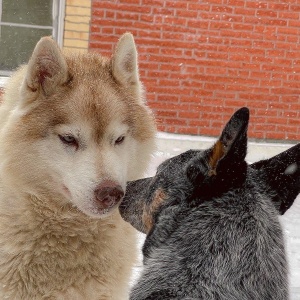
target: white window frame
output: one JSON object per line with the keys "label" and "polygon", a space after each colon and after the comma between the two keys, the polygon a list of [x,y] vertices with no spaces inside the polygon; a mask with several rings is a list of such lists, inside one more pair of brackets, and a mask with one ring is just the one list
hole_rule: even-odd
{"label": "white window frame", "polygon": [[[23,24],[17,24],[13,23],[1,22],[1,17],[2,13],[0,13],[0,26],[14,26],[30,28],[37,28],[52,29],[52,34],[53,38],[57,41],[58,45],[62,47],[63,45],[64,26],[65,10],[65,1],[67,0],[53,0],[53,7],[52,11],[53,27],[51,26],[39,26]],[[8,78],[8,76],[10,76],[12,72],[7,72],[7,74],[1,75],[0,76],[0,88],[4,86]],[[0,0],[0,12],[2,12],[2,0]]]}

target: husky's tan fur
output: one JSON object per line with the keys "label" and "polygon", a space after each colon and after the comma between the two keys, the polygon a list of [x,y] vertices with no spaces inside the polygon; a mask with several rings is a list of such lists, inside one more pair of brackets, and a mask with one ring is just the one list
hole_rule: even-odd
{"label": "husky's tan fur", "polygon": [[[135,242],[135,231],[121,219],[117,208],[98,216],[93,209],[94,189],[104,180],[115,180],[125,189],[126,181],[136,179],[143,175],[154,146],[155,127],[153,117],[145,104],[142,86],[139,80],[135,45],[131,34],[125,34],[121,38],[111,59],[92,54],[63,53],[50,38],[42,38],[37,45],[27,66],[20,68],[10,79],[5,90],[4,101],[0,108],[0,298],[21,300],[46,299],[123,300],[127,298],[129,280],[136,253]],[[57,135],[69,132],[76,136],[81,142],[78,150],[64,148]],[[120,135],[125,137],[124,144],[115,146],[114,142]]]}

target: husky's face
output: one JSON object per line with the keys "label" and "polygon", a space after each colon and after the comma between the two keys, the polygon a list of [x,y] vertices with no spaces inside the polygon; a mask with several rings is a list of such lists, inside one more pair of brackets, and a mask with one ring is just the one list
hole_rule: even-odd
{"label": "husky's face", "polygon": [[[120,202],[125,192],[126,182],[137,178],[142,175],[152,150],[155,130],[152,116],[143,101],[142,88],[138,78],[135,46],[131,35],[126,34],[119,41],[116,52],[110,61],[94,54],[71,56],[64,56],[50,39],[43,39],[39,42],[25,71],[25,80],[21,89],[21,100],[12,113],[7,123],[7,130],[3,130],[6,148],[5,158],[8,178],[10,173],[17,178],[27,192],[33,194],[54,193],[60,200],[60,204],[71,203],[89,216],[100,217],[108,215]],[[13,142],[17,140],[18,146]]]}

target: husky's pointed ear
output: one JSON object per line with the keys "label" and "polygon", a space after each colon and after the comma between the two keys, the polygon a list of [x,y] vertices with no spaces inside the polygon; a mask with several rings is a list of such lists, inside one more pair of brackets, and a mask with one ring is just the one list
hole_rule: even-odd
{"label": "husky's pointed ear", "polygon": [[27,67],[27,71],[25,79],[25,88],[27,88],[33,92],[39,92],[40,90],[47,96],[51,95],[57,87],[58,85],[62,84],[67,81],[68,77],[68,71],[67,64],[56,42],[49,37],[43,37],[37,44],[30,59]]}
{"label": "husky's pointed ear", "polygon": [[234,113],[234,114],[226,125],[219,139],[211,149],[208,161],[209,161],[209,169],[210,167],[209,175],[216,175],[218,165],[220,161],[225,161],[230,162],[234,164],[244,161],[247,151],[247,131],[249,119],[249,108],[243,107]]}
{"label": "husky's pointed ear", "polygon": [[120,39],[117,44],[115,52],[112,58],[112,72],[115,79],[121,84],[125,86],[139,85],[139,79],[138,66],[137,53],[135,44],[133,36],[131,33],[125,33]]}

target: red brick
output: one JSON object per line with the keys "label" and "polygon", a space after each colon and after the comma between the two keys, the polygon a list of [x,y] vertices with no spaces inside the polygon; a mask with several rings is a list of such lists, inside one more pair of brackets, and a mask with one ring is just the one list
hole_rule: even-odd
{"label": "red brick", "polygon": [[268,4],[268,8],[274,10],[281,10],[285,11],[289,9],[289,3],[281,3],[269,2]]}
{"label": "red brick", "polygon": [[254,9],[248,9],[237,7],[234,9],[234,13],[237,15],[253,16],[256,15],[256,10]]}
{"label": "red brick", "polygon": [[178,117],[180,118],[195,119],[199,118],[200,113],[199,112],[191,111],[179,111],[178,113]]}
{"label": "red brick", "polygon": [[126,19],[133,20],[139,20],[139,15],[137,14],[131,13],[117,12],[116,15],[116,19],[119,20],[123,19],[128,20]]}
{"label": "red brick", "polygon": [[258,124],[254,125],[254,130],[263,131],[274,132],[276,129],[276,125],[272,124]]}
{"label": "red brick", "polygon": [[275,139],[282,140],[286,139],[286,134],[283,132],[267,132],[264,134],[264,138],[269,139]]}
{"label": "red brick", "polygon": [[286,11],[282,12],[279,12],[278,15],[279,18],[288,19],[297,19],[295,20],[299,19],[299,13],[297,12]]}
{"label": "red brick", "polygon": [[198,29],[202,28],[207,29],[209,27],[209,23],[210,22],[201,20],[193,19],[189,19],[191,20],[187,20],[187,26],[191,28],[200,28]]}
{"label": "red brick", "polygon": [[293,36],[287,36],[286,38],[286,42],[290,43],[294,43],[292,44],[297,43],[298,43],[298,34],[297,36],[295,35]]}
{"label": "red brick", "polygon": [[295,126],[297,126],[299,129],[300,124],[300,120],[299,118],[293,119],[294,118],[290,118],[286,119],[288,121],[288,125]]}
{"label": "red brick", "polygon": [[[118,5],[119,9],[122,11],[128,11],[132,13],[134,12],[139,13],[148,13],[148,15],[151,11],[151,7],[150,6],[142,5],[144,6],[138,5]],[[136,4],[136,1],[135,2]]]}
{"label": "red brick", "polygon": [[161,110],[156,112],[156,116],[161,117],[177,117],[178,114],[177,111],[165,110]]}
{"label": "red brick", "polygon": [[118,6],[116,4],[110,1],[92,1],[92,8],[99,8],[103,9],[101,8],[110,9],[114,9]]}
{"label": "red brick", "polygon": [[211,6],[211,10],[212,12],[221,13],[231,13],[233,12],[233,8],[230,6],[226,6],[228,5],[224,6],[213,5]]}
{"label": "red brick", "polygon": [[232,23],[228,22],[215,22],[211,21],[209,27],[210,30],[214,30],[227,29],[232,29],[233,26]]}
{"label": "red brick", "polygon": [[282,81],[280,80],[261,80],[260,82],[262,86],[267,87],[265,86],[272,87],[278,87],[282,86]]}
{"label": "red brick", "polygon": [[202,127],[209,127],[210,125],[210,120],[198,119],[200,120],[193,120],[189,121],[189,125],[192,126],[204,128]]}
{"label": "red brick", "polygon": [[289,95],[287,96],[283,95],[285,96],[281,96],[281,101],[283,102],[287,102],[287,100],[290,104],[291,102],[291,108],[294,109],[299,109],[297,108],[293,108],[293,104],[295,103],[299,103],[300,105],[300,97],[299,95],[293,96]]}
{"label": "red brick", "polygon": [[188,5],[188,9],[190,10],[205,11],[209,11],[210,9],[210,5],[208,3],[196,2],[192,3],[194,2],[189,2]]}
{"label": "red brick", "polygon": [[268,118],[267,121],[268,123],[273,124],[287,125],[289,120],[286,118]]}
{"label": "red brick", "polygon": [[187,121],[183,119],[184,120],[180,119],[176,118],[177,119],[173,118],[165,118],[165,120],[166,120],[168,124],[174,125],[178,125],[185,126],[187,125]]}
{"label": "red brick", "polygon": [[223,114],[211,113],[201,113],[201,118],[202,118],[214,121],[219,120],[223,120]]}
{"label": "red brick", "polygon": [[300,138],[300,134],[298,133],[299,134],[294,134],[290,133],[287,135],[287,139],[285,140],[291,140],[298,141]]}
{"label": "red brick", "polygon": [[299,4],[297,5],[290,5],[290,10],[298,12],[300,12],[300,5]]}
{"label": "red brick", "polygon": [[199,13],[199,17],[202,19],[216,20],[220,20],[221,18],[220,14],[212,13],[202,12],[200,11]]}
{"label": "red brick", "polygon": [[185,10],[187,9],[187,5],[188,5],[187,1],[183,0],[178,0],[176,1],[164,1],[166,7],[170,7],[180,9]]}
{"label": "red brick", "polygon": [[199,132],[197,127],[179,127],[176,132],[177,133],[184,134],[188,134],[197,135]]}
{"label": "red brick", "polygon": [[275,45],[275,42],[268,41],[264,41],[263,40],[259,41],[253,41],[253,47],[258,48],[256,47],[265,49],[267,48],[271,48],[273,49]]}
{"label": "red brick", "polygon": [[279,27],[278,26],[277,32],[278,30],[278,34],[291,35],[299,35],[299,29],[297,28],[280,27]]}
{"label": "red brick", "polygon": [[[197,18],[198,14],[198,12],[197,11],[181,10],[176,10],[175,16],[180,17],[195,18]],[[173,2],[177,3],[174,1],[173,1]]]}
{"label": "red brick", "polygon": [[241,31],[239,30],[253,31],[254,26],[250,24],[234,24],[233,26],[233,30],[234,30]]}
{"label": "red brick", "polygon": [[262,9],[266,9],[268,6],[268,4],[260,1],[259,2],[257,1],[246,1],[245,6],[248,8],[253,8],[258,9],[256,8]]}
{"label": "red brick", "polygon": [[103,18],[104,16],[104,12],[106,11],[97,9],[92,9],[92,14],[93,18],[97,17],[99,18]]}
{"label": "red brick", "polygon": [[290,27],[294,27],[299,28],[300,26],[300,20],[296,20],[292,19],[293,20],[288,20],[288,26]]}
{"label": "red brick", "polygon": [[260,9],[256,11],[256,15],[259,17],[266,17],[277,18],[278,14],[277,11],[273,10],[269,10],[263,9],[265,10]]}
{"label": "red brick", "polygon": [[[164,3],[160,0],[141,0],[141,5],[145,5],[156,6],[162,6],[163,4]],[[137,1],[135,0],[135,4]]]}
{"label": "red brick", "polygon": [[242,6],[242,8],[245,4],[245,1],[243,0],[228,0],[228,4],[230,5],[237,6]]}
{"label": "red brick", "polygon": [[140,21],[146,22],[149,23],[153,23],[154,21],[154,16],[152,15],[145,15],[141,14],[143,15],[138,15],[140,19]]}
{"label": "red brick", "polygon": [[299,117],[299,112],[297,111],[292,111],[294,110],[286,111],[288,110],[280,112],[280,116],[284,116],[286,118],[290,118]]}
{"label": "red brick", "polygon": [[283,125],[277,125],[276,128],[276,130],[280,132],[293,133],[295,132],[295,128],[293,126]]}
{"label": "red brick", "polygon": [[215,133],[212,135],[218,135],[222,132],[219,132],[222,130],[220,130],[224,125],[224,123],[223,122],[213,121],[211,123],[212,129],[212,133]]}
{"label": "red brick", "polygon": [[228,54],[226,53],[215,52],[215,53],[213,52],[211,53],[207,53],[207,57],[208,59],[219,60],[227,60],[228,58]]}

